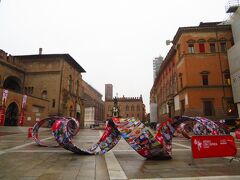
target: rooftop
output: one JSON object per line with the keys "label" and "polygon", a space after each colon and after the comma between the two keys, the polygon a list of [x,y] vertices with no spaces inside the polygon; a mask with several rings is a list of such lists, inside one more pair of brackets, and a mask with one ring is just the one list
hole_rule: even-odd
{"label": "rooftop", "polygon": [[13,56],[20,59],[28,59],[33,60],[31,59],[47,58],[63,58],[68,62],[78,69],[79,71],[83,73],[83,72],[87,72],[79,65],[81,64],[78,64],[74,58],[73,58],[68,54],[37,54],[33,55],[19,55]]}

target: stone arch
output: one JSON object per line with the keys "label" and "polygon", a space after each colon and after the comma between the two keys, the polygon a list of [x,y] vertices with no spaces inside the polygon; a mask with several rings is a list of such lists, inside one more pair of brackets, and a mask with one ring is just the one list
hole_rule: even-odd
{"label": "stone arch", "polygon": [[209,37],[208,42],[215,42],[218,41],[214,38],[210,38]]}
{"label": "stone arch", "polygon": [[18,122],[19,114],[19,109],[17,104],[15,103],[17,102],[13,102],[9,104],[6,110],[5,117],[5,121],[4,125],[7,126],[17,126]]}
{"label": "stone arch", "polygon": [[200,43],[205,43],[207,41],[204,39],[198,39],[197,42]]}
{"label": "stone arch", "polygon": [[4,80],[3,87],[4,89],[8,89],[16,92],[22,92],[21,84],[21,80],[18,78],[14,76],[10,76],[8,77]]}
{"label": "stone arch", "polygon": [[196,42],[196,41],[192,39],[190,39],[186,42],[189,44],[197,43]]}

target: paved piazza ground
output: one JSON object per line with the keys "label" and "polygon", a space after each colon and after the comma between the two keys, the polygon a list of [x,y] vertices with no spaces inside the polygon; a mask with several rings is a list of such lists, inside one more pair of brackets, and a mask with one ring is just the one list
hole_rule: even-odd
{"label": "paved piazza ground", "polygon": [[[27,138],[27,127],[0,127],[0,179],[41,180],[55,179],[62,180],[66,179],[69,180],[80,179],[78,180],[91,179],[103,180],[112,179],[240,179],[240,161],[234,160],[230,163],[228,158],[218,158],[200,159],[192,161],[191,156],[190,141],[180,138],[174,138],[173,147],[173,160],[157,161],[147,160],[139,155],[123,140],[111,151],[104,155],[98,156],[82,156],[74,154],[59,147],[53,148],[39,147],[32,140]],[[74,140],[76,144],[81,144],[85,147],[89,147],[90,145],[98,140],[102,132],[97,130],[81,129],[80,132]],[[42,130],[40,133],[41,138],[47,141],[54,143],[53,138],[49,130]],[[237,142],[238,150],[238,158],[240,154],[240,142]]]}

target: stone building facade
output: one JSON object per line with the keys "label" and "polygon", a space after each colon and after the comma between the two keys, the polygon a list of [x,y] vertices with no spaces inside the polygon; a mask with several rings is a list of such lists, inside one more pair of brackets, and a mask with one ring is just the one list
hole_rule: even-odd
{"label": "stone building facade", "polygon": [[[138,97],[123,97],[125,96],[116,98],[117,100],[118,107],[120,111],[120,117],[125,118],[129,117],[133,117],[140,120],[145,121],[145,106],[143,103],[143,101],[142,96]],[[114,105],[113,99],[109,99],[105,100],[105,119],[107,119],[112,116],[112,109]]]}
{"label": "stone building facade", "polygon": [[240,118],[240,73],[240,48],[240,15],[239,17],[240,11],[240,6],[239,4],[235,4],[236,2],[235,0],[235,3],[230,5],[228,9],[229,12],[227,13],[233,13],[230,17],[230,19],[228,20],[231,25],[233,33],[234,44],[228,51],[228,55],[230,70],[231,77],[232,83],[232,87],[234,99],[234,101],[237,105],[239,117]]}
{"label": "stone building facade", "polygon": [[169,116],[171,117],[179,115],[200,116],[204,116],[213,119],[218,119],[236,116],[237,114],[236,107],[233,102],[233,97],[232,93],[229,69],[227,51],[233,44],[233,39],[230,25],[224,25],[220,22],[215,22],[211,23],[202,23],[198,26],[190,27],[180,27],[173,39],[172,46],[164,60],[160,68],[160,70],[151,90],[150,95],[150,101],[157,104],[158,121],[163,116]]}
{"label": "stone building facade", "polygon": [[[80,121],[82,127],[84,123],[84,104],[82,98],[83,93],[82,78],[81,72],[82,73],[86,71],[68,54],[41,54],[33,55],[13,56],[9,55],[0,49],[0,91],[1,97],[3,100],[2,93],[4,89],[8,89],[8,97],[5,104],[1,104],[1,109],[4,109],[6,117],[5,121],[5,125],[16,125],[20,115],[22,97],[27,94],[27,100],[26,107],[23,109],[25,120],[23,125],[33,125],[36,121],[45,117],[53,115],[70,116],[74,117]],[[9,124],[9,120],[8,116],[12,116],[13,114],[16,122]]]}

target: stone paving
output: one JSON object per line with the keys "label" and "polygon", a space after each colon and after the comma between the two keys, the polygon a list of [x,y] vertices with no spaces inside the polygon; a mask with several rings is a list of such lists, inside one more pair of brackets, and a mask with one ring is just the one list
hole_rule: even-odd
{"label": "stone paving", "polygon": [[[59,147],[53,148],[39,147],[31,139],[27,138],[27,132],[28,128],[24,127],[0,127],[1,136],[0,137],[0,179],[40,180],[51,179],[55,180],[88,179],[104,180],[111,179],[240,179],[240,162],[236,160],[229,162],[229,158],[219,158],[199,159],[192,161],[191,156],[190,141],[179,138],[175,138],[173,144],[173,160],[157,161],[147,160],[139,155],[122,139],[113,150],[104,155],[90,156],[82,156],[74,154]],[[99,139],[102,132],[97,130],[81,129],[79,133],[74,139],[74,143],[83,147],[88,147]],[[40,133],[40,137],[49,143],[55,143],[49,129],[43,129]],[[238,157],[239,155],[240,144],[238,141]]]}

